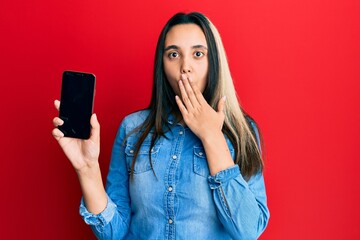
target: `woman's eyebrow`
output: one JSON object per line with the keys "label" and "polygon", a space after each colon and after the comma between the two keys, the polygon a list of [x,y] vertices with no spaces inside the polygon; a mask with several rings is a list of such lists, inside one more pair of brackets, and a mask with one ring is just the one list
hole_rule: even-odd
{"label": "woman's eyebrow", "polygon": [[165,51],[169,51],[167,50],[173,49],[178,50],[179,48],[179,47],[175,45],[171,45],[167,47],[163,50]]}
{"label": "woman's eyebrow", "polygon": [[[178,50],[180,49],[180,47],[176,45],[170,45],[163,50],[166,51],[167,51],[171,49]],[[190,48],[194,49],[201,48],[206,50],[209,49],[205,46],[200,44],[199,45],[195,45]]]}
{"label": "woman's eyebrow", "polygon": [[202,45],[196,45],[191,48],[195,49],[198,48],[202,48],[206,50],[208,49],[206,46]]}

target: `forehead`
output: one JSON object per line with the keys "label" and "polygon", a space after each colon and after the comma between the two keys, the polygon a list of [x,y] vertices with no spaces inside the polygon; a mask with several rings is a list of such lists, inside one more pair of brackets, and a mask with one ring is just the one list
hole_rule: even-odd
{"label": "forehead", "polygon": [[169,46],[170,45],[175,45],[181,47],[200,45],[207,46],[207,44],[205,36],[202,30],[198,25],[194,24],[190,23],[192,24],[182,24],[176,25],[171,28],[166,35],[165,42],[165,47]]}

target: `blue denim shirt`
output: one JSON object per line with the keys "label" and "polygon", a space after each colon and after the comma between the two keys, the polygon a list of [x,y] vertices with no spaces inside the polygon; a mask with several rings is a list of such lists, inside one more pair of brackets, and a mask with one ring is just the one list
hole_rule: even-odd
{"label": "blue denim shirt", "polygon": [[[205,152],[201,142],[192,132],[189,128],[174,123],[170,116],[169,121],[171,128],[166,134],[166,138],[162,137],[157,141],[154,147],[150,149],[151,136],[147,136],[139,152],[135,166],[133,180],[129,174],[136,144],[139,134],[134,132],[123,144],[124,137],[136,127],[143,123],[149,112],[145,110],[131,114],[124,119],[119,129],[114,143],[111,162],[107,179],[106,190],[108,197],[108,203],[106,208],[102,213],[95,215],[87,211],[83,201],[81,203],[80,212],[86,223],[90,225],[98,239],[225,239],[255,239],[262,233],[266,226],[269,218],[269,211],[267,207],[264,181],[262,173],[255,175],[246,183],[237,165],[218,173],[214,176],[210,176]],[[228,139],[226,139],[233,158],[234,158],[234,148]],[[152,171],[149,158],[150,151],[154,172]],[[256,125],[252,122],[253,127],[257,133]]]}

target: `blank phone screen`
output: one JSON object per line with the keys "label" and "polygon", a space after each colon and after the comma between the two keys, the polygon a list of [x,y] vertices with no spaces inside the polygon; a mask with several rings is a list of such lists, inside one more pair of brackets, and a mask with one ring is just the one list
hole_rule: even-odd
{"label": "blank phone screen", "polygon": [[66,137],[71,137],[75,138],[88,139],[90,136],[91,127],[90,124],[90,118],[92,114],[93,108],[93,104],[95,84],[95,77],[93,74],[69,71],[65,71],[63,74],[61,94],[61,99],[59,116],[64,122],[63,126],[59,126],[59,129],[63,132]]}

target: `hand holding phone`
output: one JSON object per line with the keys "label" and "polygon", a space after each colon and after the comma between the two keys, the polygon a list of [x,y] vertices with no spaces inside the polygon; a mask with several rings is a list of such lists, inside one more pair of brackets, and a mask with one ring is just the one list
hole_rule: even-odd
{"label": "hand holding phone", "polygon": [[61,100],[59,116],[65,123],[58,127],[59,129],[63,133],[65,137],[69,137],[83,139],[89,139],[91,130],[90,119],[93,111],[93,107],[95,88],[95,74],[71,71],[64,71],[62,77]]}

